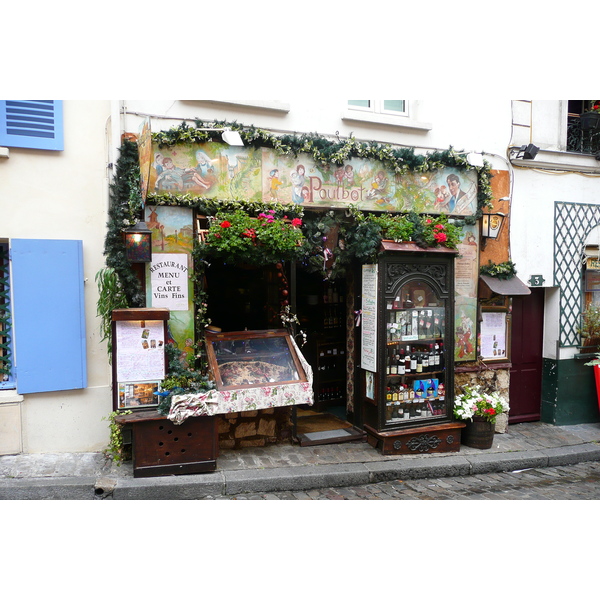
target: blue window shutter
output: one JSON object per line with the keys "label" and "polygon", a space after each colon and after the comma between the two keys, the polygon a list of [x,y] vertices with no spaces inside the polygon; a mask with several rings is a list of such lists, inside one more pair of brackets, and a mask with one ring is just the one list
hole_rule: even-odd
{"label": "blue window shutter", "polygon": [[50,150],[64,150],[63,133],[63,112],[62,101],[52,100],[1,100],[0,105],[0,146]]}
{"label": "blue window shutter", "polygon": [[74,240],[35,240],[13,239],[11,243],[11,252],[13,287],[13,324],[17,389],[19,394],[83,388],[87,386],[86,345],[83,281],[83,261],[82,242]]}

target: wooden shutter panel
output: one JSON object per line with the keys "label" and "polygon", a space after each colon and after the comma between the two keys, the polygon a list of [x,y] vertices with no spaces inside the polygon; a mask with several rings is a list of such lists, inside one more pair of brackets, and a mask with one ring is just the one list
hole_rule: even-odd
{"label": "wooden shutter panel", "polygon": [[50,100],[2,100],[0,104],[0,146],[52,150],[64,150],[63,133],[63,120],[62,101]]}
{"label": "wooden shutter panel", "polygon": [[73,240],[34,240],[12,239],[11,244],[11,263],[13,283],[13,322],[17,391],[21,394],[83,388],[87,386],[85,316],[84,308],[82,242]]}

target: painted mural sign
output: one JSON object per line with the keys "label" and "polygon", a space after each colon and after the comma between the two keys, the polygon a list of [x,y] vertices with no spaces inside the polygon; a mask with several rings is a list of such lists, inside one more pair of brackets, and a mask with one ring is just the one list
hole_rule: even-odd
{"label": "painted mural sign", "polygon": [[181,357],[187,361],[190,367],[193,363],[194,310],[189,298],[193,298],[193,287],[190,275],[193,262],[191,256],[194,241],[193,226],[193,212],[190,208],[178,207],[145,206],[145,221],[152,233],[152,262],[146,265],[146,292],[147,306],[169,308],[171,312],[168,323],[169,335],[181,352]]}
{"label": "painted mural sign", "polygon": [[479,252],[477,232],[476,226],[464,226],[462,239],[458,247],[459,254],[455,260],[455,361],[472,361],[477,359],[477,338],[476,334],[477,314],[477,287],[479,268]]}
{"label": "painted mural sign", "polygon": [[140,165],[149,192],[181,194],[190,193],[211,198],[282,202],[317,208],[342,208],[353,205],[362,210],[404,212],[415,211],[420,213],[466,215],[474,214],[477,207],[477,181],[475,171],[461,171],[450,168],[424,173],[395,174],[376,161],[351,157],[342,166],[317,164],[308,153],[297,156],[275,154],[274,150],[233,147],[224,144],[212,143],[183,145],[161,149],[154,143],[149,165]]}

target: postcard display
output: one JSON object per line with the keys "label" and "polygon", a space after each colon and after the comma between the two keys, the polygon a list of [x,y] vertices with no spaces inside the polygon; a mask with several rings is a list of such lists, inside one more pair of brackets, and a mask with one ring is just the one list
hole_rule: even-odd
{"label": "postcard display", "polygon": [[159,391],[166,372],[165,345],[168,339],[169,310],[160,308],[116,309],[112,314],[112,329],[113,409],[119,413],[114,420],[124,426],[124,431],[131,432],[133,466],[134,477],[141,477],[209,472],[215,470],[218,450],[215,416],[206,416],[189,419],[183,424],[176,424],[156,410],[160,399],[155,393]]}
{"label": "postcard display", "polygon": [[452,422],[454,335],[454,260],[457,252],[445,248],[424,250],[412,244],[383,242],[383,251],[377,264],[362,266],[362,317],[361,370],[363,378],[365,428],[368,442],[384,454],[416,454],[459,451],[462,423]]}

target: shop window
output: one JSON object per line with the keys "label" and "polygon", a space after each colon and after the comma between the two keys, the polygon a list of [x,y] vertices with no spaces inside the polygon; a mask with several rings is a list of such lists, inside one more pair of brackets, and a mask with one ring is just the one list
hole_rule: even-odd
{"label": "shop window", "polygon": [[83,284],[83,263],[82,242],[77,240],[36,240],[14,239],[10,241],[10,263],[4,263],[4,272],[10,267],[12,283],[10,291],[12,330],[11,341],[14,352],[11,361],[17,392],[21,394],[83,388],[87,386],[86,341]]}
{"label": "shop window", "polygon": [[0,105],[0,146],[60,151],[64,149],[63,134],[63,118],[62,101],[50,100],[28,100],[24,101],[10,100],[1,100]]}

